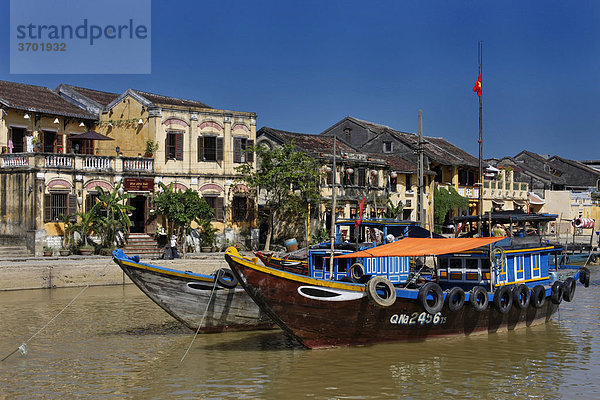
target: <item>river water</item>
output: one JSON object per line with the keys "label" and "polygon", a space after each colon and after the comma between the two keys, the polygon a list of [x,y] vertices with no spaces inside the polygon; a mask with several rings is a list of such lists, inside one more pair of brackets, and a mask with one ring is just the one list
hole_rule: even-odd
{"label": "river water", "polygon": [[[278,331],[212,334],[194,336],[149,300],[133,285],[89,288],[44,329],[31,338],[81,292],[81,288],[0,292],[0,359],[27,341],[26,355],[18,351],[0,364],[0,399],[301,399],[512,399],[600,399],[600,271],[592,266],[592,285],[587,290],[578,284],[574,302],[563,303],[551,322],[540,326],[496,334],[434,340],[418,343],[402,343],[322,350],[305,350]],[[181,360],[193,340],[189,353]]]}

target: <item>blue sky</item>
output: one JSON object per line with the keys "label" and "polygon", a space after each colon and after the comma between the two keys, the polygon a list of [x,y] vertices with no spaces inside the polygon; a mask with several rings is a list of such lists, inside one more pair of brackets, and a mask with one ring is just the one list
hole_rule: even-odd
{"label": "blue sky", "polygon": [[477,76],[477,41],[484,42],[483,67],[484,157],[514,156],[523,149],[574,159],[600,159],[600,2],[596,1],[324,1],[152,1],[152,73],[147,75],[20,75],[9,74],[9,0],[2,0],[0,10],[0,74],[0,79],[53,87],[63,82],[103,90],[121,92],[130,87],[162,94],[199,100],[217,108],[257,112],[257,125],[308,133],[318,133],[348,115],[386,125],[402,131],[416,132],[418,109],[423,110],[424,135],[445,138],[477,157],[478,119],[478,99],[472,90]]}

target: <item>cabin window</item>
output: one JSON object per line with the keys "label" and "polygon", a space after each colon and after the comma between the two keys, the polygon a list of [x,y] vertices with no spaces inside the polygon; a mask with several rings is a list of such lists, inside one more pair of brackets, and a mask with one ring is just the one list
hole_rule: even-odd
{"label": "cabin window", "polygon": [[223,138],[215,136],[199,136],[198,139],[198,162],[207,161],[223,161]]}
{"label": "cabin window", "polygon": [[183,160],[183,145],[184,131],[168,131],[166,138],[166,156],[167,160]]}
{"label": "cabin window", "polygon": [[322,270],[323,268],[323,256],[319,255],[315,255],[313,261],[313,266],[314,270]]}
{"label": "cabin window", "polygon": [[338,259],[337,272],[339,273],[343,273],[347,272],[349,266],[352,261],[352,259]]}
{"label": "cabin window", "polygon": [[233,159],[234,163],[239,163],[254,162],[254,157],[253,149],[254,144],[253,140],[251,140],[244,138],[234,138],[234,148]]}
{"label": "cabin window", "polygon": [[478,269],[478,259],[469,258],[465,260],[466,262],[466,268],[469,269]]}
{"label": "cabin window", "polygon": [[449,259],[445,258],[440,258],[438,262],[439,262],[439,267],[442,268],[448,268],[449,264]]}
{"label": "cabin window", "polygon": [[458,258],[452,258],[450,259],[449,260],[449,264],[450,268],[462,268],[462,259]]}

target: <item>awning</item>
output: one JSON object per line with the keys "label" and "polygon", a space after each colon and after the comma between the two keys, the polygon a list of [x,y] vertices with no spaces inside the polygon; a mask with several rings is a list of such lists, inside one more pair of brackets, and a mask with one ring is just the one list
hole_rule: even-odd
{"label": "awning", "polygon": [[78,134],[71,134],[70,137],[71,140],[114,140],[114,139],[96,132],[94,131],[89,131],[84,133]]}
{"label": "awning", "polygon": [[488,245],[504,239],[506,237],[491,237],[487,238],[405,238],[395,242],[361,251],[334,257],[335,258],[381,257],[394,256],[398,257],[405,256],[420,256],[450,254],[469,250]]}
{"label": "awning", "polygon": [[527,205],[526,201],[522,200],[513,200],[513,204],[519,206],[523,207]]}
{"label": "awning", "polygon": [[503,200],[498,200],[494,199],[490,201],[492,201],[492,204],[500,206],[504,206],[504,204],[505,204]]}
{"label": "awning", "polygon": [[534,193],[529,193],[528,197],[529,201],[530,204],[535,205],[541,205],[545,204],[545,200],[538,196]]}

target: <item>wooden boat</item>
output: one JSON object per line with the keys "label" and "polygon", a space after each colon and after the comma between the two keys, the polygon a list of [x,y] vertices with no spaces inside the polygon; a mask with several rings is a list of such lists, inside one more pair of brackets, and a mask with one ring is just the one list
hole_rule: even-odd
{"label": "wooden boat", "polygon": [[492,244],[507,239],[500,238],[463,238],[445,239],[409,238],[356,253],[339,256],[343,258],[378,257],[417,257],[435,255],[446,257],[443,266],[437,267],[429,280],[409,279],[395,285],[383,276],[374,276],[364,284],[319,279],[281,271],[261,265],[239,255],[234,247],[226,251],[226,260],[250,296],[284,331],[308,348],[369,344],[382,342],[423,340],[429,338],[491,332],[542,323],[549,320],[563,299],[570,302],[573,298],[577,279],[589,286],[589,270],[584,268],[562,282],[557,280],[556,271],[550,271],[548,260],[551,254],[561,250],[552,246],[501,246]]}
{"label": "wooden boat", "polygon": [[252,300],[238,283],[230,270],[220,269],[213,275],[206,275],[166,268],[140,262],[138,256],[128,257],[121,249],[117,249],[112,252],[113,259],[136,285],[153,301],[173,317],[192,330],[205,333],[261,329],[272,329],[276,327],[272,321]]}

